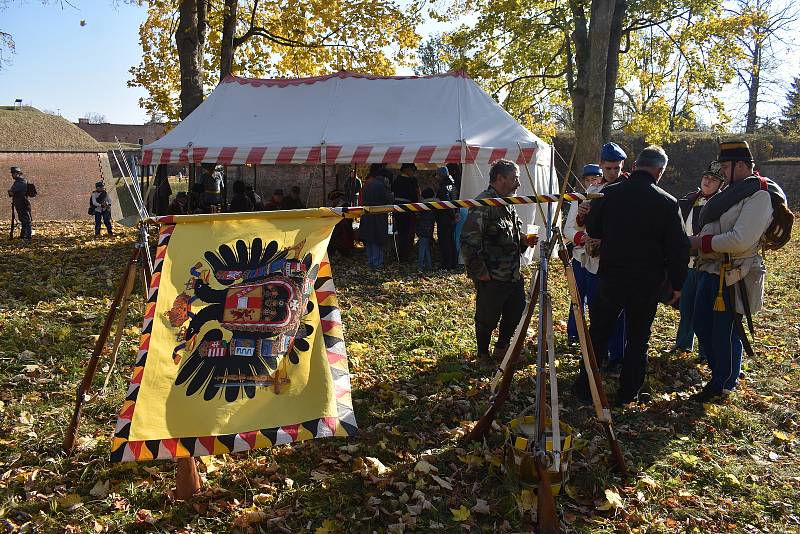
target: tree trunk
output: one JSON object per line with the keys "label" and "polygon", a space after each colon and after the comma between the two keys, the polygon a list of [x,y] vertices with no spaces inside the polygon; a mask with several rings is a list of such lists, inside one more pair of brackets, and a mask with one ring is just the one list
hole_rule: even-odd
{"label": "tree trunk", "polygon": [[178,54],[181,78],[180,100],[181,104],[181,119],[185,118],[203,102],[203,53],[207,23],[205,0],[181,0],[179,7],[179,20],[175,38]]}
{"label": "tree trunk", "polygon": [[[575,50],[574,67],[575,65],[574,83],[571,88],[570,95],[573,106],[573,128],[577,136],[577,132],[584,119],[585,102],[587,94],[587,78],[589,59],[589,51],[588,26],[583,6],[572,0],[570,4],[575,24],[572,35]],[[577,160],[581,166],[585,163],[581,160]]]}
{"label": "tree trunk", "polygon": [[604,141],[609,141],[613,124],[615,99],[620,58],[620,50],[623,34],[623,21],[627,7],[627,0],[615,0],[615,4],[610,31],[606,76],[602,126],[601,134]]}
{"label": "tree trunk", "polygon": [[225,8],[223,17],[222,32],[220,50],[220,82],[222,82],[227,75],[232,74],[235,50],[235,40],[238,4],[238,0],[225,0],[224,4]]}
{"label": "tree trunk", "polygon": [[762,49],[761,43],[756,41],[754,48],[754,53],[752,57],[750,77],[751,81],[749,88],[748,103],[748,108],[746,118],[746,133],[754,133],[757,126],[757,108],[760,80],[761,55]]}
{"label": "tree trunk", "polygon": [[589,60],[586,84],[587,90],[582,122],[576,123],[575,134],[577,147],[576,152],[576,160],[579,166],[597,160],[602,142],[603,115],[605,106],[607,70],[612,21],[615,7],[615,0],[592,0],[589,34]]}

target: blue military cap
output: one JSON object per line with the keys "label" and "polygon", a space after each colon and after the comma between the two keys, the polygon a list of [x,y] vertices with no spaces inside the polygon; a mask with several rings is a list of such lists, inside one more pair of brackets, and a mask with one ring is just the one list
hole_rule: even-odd
{"label": "blue military cap", "polygon": [[603,145],[601,152],[601,161],[608,161],[612,162],[619,161],[623,161],[628,157],[624,151],[620,146],[615,143],[610,142]]}
{"label": "blue military cap", "polygon": [[583,171],[582,176],[602,176],[602,170],[598,164],[588,164],[583,167]]}

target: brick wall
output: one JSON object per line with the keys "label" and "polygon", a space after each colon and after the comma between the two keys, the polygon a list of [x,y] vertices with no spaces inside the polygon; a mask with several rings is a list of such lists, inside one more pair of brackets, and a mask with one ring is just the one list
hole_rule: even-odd
{"label": "brick wall", "polygon": [[[287,196],[291,187],[295,185],[299,186],[301,190],[301,198],[308,207],[316,207],[330,204],[323,197],[323,175],[322,166],[316,165],[264,165],[256,167],[257,178],[254,174],[254,167],[246,166],[226,166],[226,174],[229,187],[241,176],[242,180],[248,184],[253,186],[265,202],[271,198],[273,190],[281,187]],[[342,189],[352,170],[351,165],[327,165],[325,169],[325,196],[337,188]],[[421,190],[429,186],[436,189],[436,183],[435,170],[420,170],[416,173]],[[368,166],[359,166],[358,175],[362,180],[366,179]],[[396,177],[399,173],[399,169],[391,169]],[[229,193],[229,200],[233,193],[231,189]]]}
{"label": "brick wall", "polygon": [[[674,142],[662,144],[670,159],[668,167],[659,185],[676,197],[680,197],[697,188],[703,172],[718,155],[718,146],[716,138],[710,135],[686,134]],[[786,190],[790,205],[796,208],[800,207],[800,168],[797,163],[791,164],[781,164],[782,158],[796,158],[800,151],[800,139],[780,137],[770,138],[748,135],[743,137],[747,139],[756,160],[756,168],[764,175],[774,179]],[[637,153],[647,146],[643,138],[617,133],[613,133],[612,140],[621,145],[628,155],[625,165],[626,171],[630,169]],[[559,134],[554,141],[556,151],[567,161],[572,151],[574,137],[568,134]],[[556,156],[556,167],[560,175],[567,166]],[[585,162],[576,162],[574,169],[580,169]]]}
{"label": "brick wall", "polygon": [[[228,187],[232,188],[233,182],[240,178],[249,185],[254,185],[255,190],[266,202],[272,195],[272,191],[277,188],[282,188],[287,196],[292,186],[298,185],[301,190],[300,198],[309,207],[325,205],[323,201],[323,175],[322,166],[290,165],[264,165],[255,167],[249,166],[228,166],[225,171]],[[325,166],[325,194],[336,188],[336,166]],[[229,200],[233,194],[231,188],[228,195]],[[340,185],[344,181],[340,179]]]}
{"label": "brick wall", "polygon": [[80,122],[84,119],[80,119],[75,125],[86,132],[99,142],[114,142],[116,137],[123,143],[132,143],[136,144],[141,137],[145,145],[153,142],[163,136],[166,132],[167,123],[155,123],[139,125],[115,124],[108,123],[92,124],[85,122]]}
{"label": "brick wall", "polygon": [[781,186],[786,194],[789,201],[789,206],[796,211],[800,209],[800,159],[781,159],[768,161],[759,165],[760,171],[764,176],[768,176]]}
{"label": "brick wall", "polygon": [[[87,218],[88,199],[96,181],[105,179],[107,184],[113,183],[107,155],[94,153],[16,153],[0,152],[0,167],[3,171],[6,182],[6,188],[12,184],[8,168],[14,165],[20,166],[29,180],[36,185],[38,195],[31,200],[34,221],[55,219],[70,220]],[[0,207],[0,219],[7,221],[10,217],[10,202],[1,202]],[[116,195],[113,187],[107,187],[109,192],[115,200]],[[119,211],[113,210],[115,218],[119,216]]]}

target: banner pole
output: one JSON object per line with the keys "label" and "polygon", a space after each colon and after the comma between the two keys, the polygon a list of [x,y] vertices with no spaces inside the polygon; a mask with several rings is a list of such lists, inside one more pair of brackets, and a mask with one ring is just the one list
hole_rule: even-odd
{"label": "banner pole", "polygon": [[191,457],[176,458],[176,490],[175,495],[177,499],[186,501],[201,491],[201,481],[199,475],[195,458]]}

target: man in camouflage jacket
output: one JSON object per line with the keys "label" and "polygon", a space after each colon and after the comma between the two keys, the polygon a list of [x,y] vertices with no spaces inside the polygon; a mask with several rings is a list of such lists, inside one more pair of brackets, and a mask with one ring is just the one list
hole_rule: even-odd
{"label": "man in camouflage jacket", "polygon": [[[461,236],[461,249],[465,262],[467,275],[475,282],[476,293],[475,327],[479,360],[489,361],[489,347],[491,334],[499,324],[498,338],[491,359],[498,360],[503,357],[525,307],[525,287],[520,271],[520,256],[528,247],[536,244],[536,237],[527,238],[522,229],[522,224],[514,206],[482,206],[470,208]],[[499,160],[491,167],[489,188],[475,198],[489,198],[513,195],[519,186],[519,169],[515,163],[507,160]]]}

